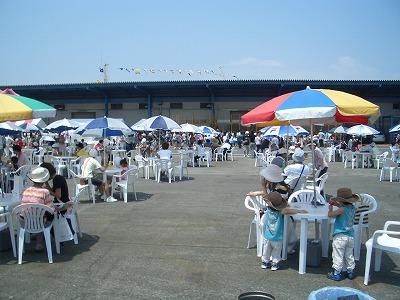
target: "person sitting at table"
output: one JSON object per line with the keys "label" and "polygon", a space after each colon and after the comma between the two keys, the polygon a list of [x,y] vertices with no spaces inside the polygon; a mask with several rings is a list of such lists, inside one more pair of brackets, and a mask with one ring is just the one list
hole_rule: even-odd
{"label": "person sitting at table", "polygon": [[79,182],[83,185],[87,184],[88,182],[87,178],[91,178],[92,184],[96,186],[99,190],[101,197],[105,193],[107,197],[106,202],[114,202],[119,201],[112,196],[111,195],[109,190],[109,186],[107,181],[103,181],[97,178],[94,178],[93,170],[99,169],[102,173],[106,171],[106,167],[101,166],[100,162],[95,159],[97,156],[97,150],[91,149],[89,152],[89,157],[87,157],[83,163],[82,168],[82,177]]}
{"label": "person sitting at table", "polygon": [[95,150],[99,151],[103,150],[104,147],[103,146],[104,141],[102,139],[100,140],[95,144],[94,149],[97,149]]}
{"label": "person sitting at table", "polygon": [[76,144],[76,150],[75,155],[79,157],[82,156],[88,156],[88,152],[86,150],[83,145],[83,142],[82,144],[81,142]]}
{"label": "person sitting at table", "polygon": [[287,153],[287,149],[283,148],[279,148],[279,149],[277,152],[276,156],[271,162],[271,163],[279,166],[283,169],[284,169],[286,165]]}
{"label": "person sitting at table", "polygon": [[299,182],[302,177],[306,179],[309,174],[309,167],[303,164],[303,162],[305,159],[304,155],[304,151],[299,148],[296,148],[292,156],[292,159],[283,171],[286,177],[284,181],[289,185],[290,183],[290,187],[292,191],[300,189]]}
{"label": "person sitting at table", "polygon": [[[352,193],[351,188],[339,188],[337,191],[337,196],[332,198],[329,203],[328,214],[329,218],[335,218],[332,246],[332,261],[333,259],[332,271],[327,274],[327,278],[336,281],[342,280],[343,276],[342,271],[344,262],[347,270],[346,277],[351,280],[355,278],[354,270],[355,268],[355,262],[353,253],[354,247],[354,231],[353,226],[356,213],[356,207],[352,204],[360,200],[358,196]],[[339,207],[333,211],[333,206]]]}
{"label": "person sitting at table", "polygon": [[[70,200],[68,186],[66,179],[62,175],[58,175],[55,168],[52,164],[47,162],[44,162],[39,165],[49,171],[49,180],[47,181],[45,183],[45,188],[49,190],[50,195],[54,197],[53,203],[63,203],[68,204],[64,207],[70,207],[74,204]],[[68,217],[67,221],[73,235],[75,233],[72,226],[71,221]],[[63,216],[68,210],[64,210],[60,212]],[[53,183],[52,187],[48,184],[51,179]]]}
{"label": "person sitting at table", "polygon": [[261,268],[264,269],[271,268],[272,272],[279,269],[279,263],[281,260],[281,255],[283,244],[283,230],[284,224],[283,215],[287,214],[304,213],[308,211],[289,208],[286,200],[284,200],[279,192],[274,191],[263,197],[263,199],[268,206],[260,221],[260,226],[265,227],[264,236],[264,243],[263,252],[261,258]]}
{"label": "person sitting at table", "polygon": [[15,153],[15,157],[16,155],[18,159],[18,164],[17,162],[18,168],[19,168],[25,165],[31,165],[31,163],[28,157],[25,153],[23,153],[20,146],[15,144],[12,148],[14,153]]}
{"label": "person sitting at table", "polygon": [[[47,182],[50,176],[49,172],[46,168],[38,167],[32,171],[29,177],[32,182],[33,182],[33,186],[26,188],[22,193],[21,200],[21,204],[42,204],[48,206],[52,209],[56,211],[62,211],[67,209],[68,205],[59,208],[55,208],[49,190],[43,187],[44,183]],[[43,251],[43,234],[37,234],[37,243],[35,249],[37,251]],[[45,214],[45,222],[54,220],[54,215],[47,212]],[[24,222],[21,219],[20,222]]]}
{"label": "person sitting at table", "polygon": [[58,141],[58,150],[60,155],[65,155],[67,150],[66,142],[65,141],[65,137],[62,135],[60,135]]}
{"label": "person sitting at table", "polygon": [[199,139],[197,142],[197,144],[195,150],[197,151],[197,155],[194,156],[195,167],[196,166],[198,166],[198,160],[203,157],[205,156],[205,148],[203,144],[203,141]]}
{"label": "person sitting at table", "polygon": [[232,147],[228,139],[222,144],[221,148],[223,149],[223,156],[225,157],[227,151],[230,150],[231,150]]}
{"label": "person sitting at table", "polygon": [[157,156],[160,159],[171,159],[172,157],[172,152],[173,151],[169,150],[169,144],[168,142],[164,142],[163,144],[162,142],[162,149],[158,151]]}
{"label": "person sitting at table", "polygon": [[370,164],[373,169],[374,165],[374,162],[377,157],[378,156],[380,155],[380,151],[377,146],[376,148],[376,143],[374,142],[372,142],[367,150],[370,154],[371,152],[370,160]]}

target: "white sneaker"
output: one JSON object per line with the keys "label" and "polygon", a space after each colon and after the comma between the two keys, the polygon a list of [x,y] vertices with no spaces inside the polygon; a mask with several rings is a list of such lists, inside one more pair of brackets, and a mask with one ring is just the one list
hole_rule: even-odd
{"label": "white sneaker", "polygon": [[107,202],[114,202],[118,201],[118,200],[111,196],[107,198]]}

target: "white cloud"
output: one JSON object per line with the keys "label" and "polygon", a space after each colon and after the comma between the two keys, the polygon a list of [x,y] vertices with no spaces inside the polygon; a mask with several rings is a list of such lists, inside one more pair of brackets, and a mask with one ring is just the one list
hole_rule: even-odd
{"label": "white cloud", "polygon": [[250,66],[255,67],[259,66],[264,67],[266,66],[271,67],[281,67],[282,65],[279,61],[264,59],[266,60],[259,60],[255,58],[251,57],[247,57],[240,60],[233,61],[228,64],[231,66]]}
{"label": "white cloud", "polygon": [[341,56],[336,63],[331,66],[334,76],[343,79],[371,79],[376,78],[379,73],[375,68],[363,65],[351,57],[345,56]]}

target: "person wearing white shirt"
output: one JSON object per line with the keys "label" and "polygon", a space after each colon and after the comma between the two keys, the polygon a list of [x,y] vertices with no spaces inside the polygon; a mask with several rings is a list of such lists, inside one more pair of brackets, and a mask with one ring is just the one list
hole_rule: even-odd
{"label": "person wearing white shirt", "polygon": [[[297,185],[301,177],[307,178],[309,174],[309,168],[308,166],[303,164],[304,158],[305,160],[304,152],[301,148],[296,148],[292,156],[292,160],[289,164],[283,171],[286,177],[284,181],[286,182],[284,183],[290,184],[291,189],[293,190],[297,188],[301,188]],[[295,180],[298,179],[297,181]]]}
{"label": "person wearing white shirt", "polygon": [[161,159],[171,159],[172,157],[172,152],[173,151],[169,150],[169,144],[168,142],[164,142],[162,145],[162,150],[159,150],[157,154],[158,158]]}

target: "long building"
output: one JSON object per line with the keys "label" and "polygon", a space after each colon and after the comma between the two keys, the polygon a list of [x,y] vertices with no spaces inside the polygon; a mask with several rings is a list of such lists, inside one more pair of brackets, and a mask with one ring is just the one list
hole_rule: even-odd
{"label": "long building", "polygon": [[0,86],[0,89],[11,88],[21,95],[34,98],[53,106],[58,109],[56,119],[66,118],[81,119],[87,119],[105,116],[117,118],[123,118],[129,126],[141,119],[160,114],[170,117],[179,123],[191,123],[199,125],[210,125],[222,131],[242,131],[248,129],[241,126],[240,117],[253,108],[274,97],[287,93],[303,89],[307,87],[339,90],[359,96],[380,106],[381,112],[381,118],[373,125],[378,129],[387,134],[389,140],[388,128],[400,122],[400,80],[353,81],[347,80],[222,80],[220,81],[184,81],[140,82],[89,83],[69,84]]}

